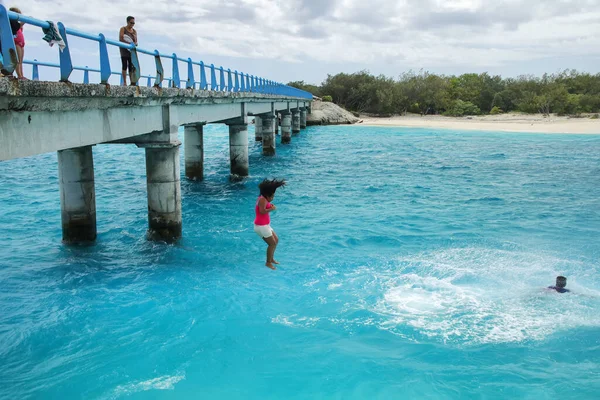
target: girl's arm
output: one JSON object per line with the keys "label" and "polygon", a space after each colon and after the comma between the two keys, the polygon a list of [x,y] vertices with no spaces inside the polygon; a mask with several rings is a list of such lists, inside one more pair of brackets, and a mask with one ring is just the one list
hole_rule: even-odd
{"label": "girl's arm", "polygon": [[273,205],[271,205],[271,208],[267,209],[266,210],[267,200],[263,197],[262,196],[259,200],[259,213],[263,215],[275,210],[277,208]]}
{"label": "girl's arm", "polygon": [[119,32],[119,41],[124,42],[125,42],[124,37],[124,28],[122,27]]}

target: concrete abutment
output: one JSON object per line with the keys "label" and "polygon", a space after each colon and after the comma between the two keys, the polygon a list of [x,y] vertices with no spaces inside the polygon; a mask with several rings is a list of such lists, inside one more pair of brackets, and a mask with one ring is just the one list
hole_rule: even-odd
{"label": "concrete abutment", "polygon": [[147,188],[148,206],[149,238],[155,240],[163,240],[167,242],[172,242],[180,238],[182,233],[181,188],[180,184],[179,143],[159,145],[145,145],[146,159]]}
{"label": "concrete abutment", "polygon": [[241,122],[228,124],[229,130],[230,163],[230,171],[232,179],[237,179],[241,177],[245,177],[249,175],[249,160],[248,137],[248,124]]}
{"label": "concrete abutment", "polygon": [[304,106],[303,108],[300,108],[300,129],[306,129],[307,125],[307,110]]}
{"label": "concrete abutment", "polygon": [[292,133],[293,135],[297,135],[301,131],[300,124],[300,110],[298,109],[293,109],[291,110],[292,116]]}
{"label": "concrete abutment", "polygon": [[94,172],[92,146],[81,147],[58,151],[58,161],[61,209],[62,233],[63,240],[68,243],[86,242],[95,241],[97,235]]}
{"label": "concrete abutment", "polygon": [[203,170],[204,172],[204,159],[203,132],[204,124],[184,125],[184,146],[185,168],[185,174],[188,179],[201,181],[204,177]]}
{"label": "concrete abutment", "polygon": [[274,122],[275,116],[271,113],[269,114],[263,114],[261,117],[263,123],[262,126],[262,144],[263,150],[262,154],[266,156],[274,156],[276,153],[276,144],[274,128]]}
{"label": "concrete abutment", "polygon": [[292,115],[290,112],[284,111],[286,112],[282,112],[281,135],[281,142],[282,144],[286,144],[291,142],[292,119]]}

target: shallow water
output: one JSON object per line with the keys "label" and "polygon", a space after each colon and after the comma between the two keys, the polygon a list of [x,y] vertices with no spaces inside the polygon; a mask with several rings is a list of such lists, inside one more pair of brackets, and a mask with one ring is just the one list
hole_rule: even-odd
{"label": "shallow water", "polygon": [[[206,181],[199,183],[182,180],[184,237],[177,245],[146,242],[146,201],[144,152],[134,146],[95,146],[98,241],[93,247],[61,245],[60,210],[55,153],[0,163],[0,388],[0,398],[130,398],[141,399],[224,398],[228,399],[303,398],[457,398],[594,399],[600,391],[600,136],[460,132],[351,126],[308,128],[288,146],[279,146],[276,158],[262,158],[259,145],[251,141],[251,177],[240,183],[228,182],[228,141],[225,127],[209,126],[205,132]],[[281,239],[276,255],[282,266],[275,272],[264,267],[265,245],[251,229],[258,182],[266,176],[287,178],[288,186],[277,191],[272,224]],[[573,294],[561,295],[543,290],[559,274],[567,275]]]}

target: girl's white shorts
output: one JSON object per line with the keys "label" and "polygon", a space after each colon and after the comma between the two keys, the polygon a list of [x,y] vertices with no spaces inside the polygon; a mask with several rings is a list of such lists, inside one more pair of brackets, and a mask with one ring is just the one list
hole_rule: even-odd
{"label": "girl's white shorts", "polygon": [[272,229],[270,225],[256,225],[255,223],[254,227],[254,231],[262,238],[266,238],[271,237],[273,233]]}

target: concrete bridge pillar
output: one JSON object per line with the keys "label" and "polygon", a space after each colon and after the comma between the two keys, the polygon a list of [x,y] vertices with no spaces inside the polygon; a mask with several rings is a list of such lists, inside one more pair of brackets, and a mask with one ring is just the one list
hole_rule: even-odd
{"label": "concrete bridge pillar", "polygon": [[306,108],[300,108],[300,129],[306,129],[307,125],[307,112]]}
{"label": "concrete bridge pillar", "polygon": [[273,121],[275,117],[273,114],[262,114],[261,118],[263,122],[262,127],[262,135],[263,155],[268,156],[274,156],[276,152],[276,145],[274,128]]}
{"label": "concrete bridge pillar", "polygon": [[93,155],[91,146],[81,147],[58,151],[58,159],[62,228],[62,236],[65,243],[94,241],[97,235],[96,228],[96,212]]}
{"label": "concrete bridge pillar", "polygon": [[286,144],[291,142],[292,117],[291,113],[289,112],[282,112],[281,135],[281,142],[282,144]]}
{"label": "concrete bridge pillar", "polygon": [[181,193],[180,180],[179,143],[165,143],[145,146],[146,158],[149,234],[151,239],[160,240],[171,242],[181,237],[182,231]]}
{"label": "concrete bridge pillar", "polygon": [[293,109],[291,110],[292,114],[292,134],[295,135],[299,133],[301,129],[300,126],[300,110],[298,109]]}
{"label": "concrete bridge pillar", "polygon": [[255,140],[258,141],[262,141],[262,129],[263,131],[262,124],[262,120],[260,116],[255,116]]}
{"label": "concrete bridge pillar", "polygon": [[236,123],[228,124],[229,128],[230,158],[230,171],[232,178],[245,177],[249,175],[248,135],[248,125],[242,121]]}
{"label": "concrete bridge pillar", "polygon": [[274,131],[275,135],[279,135],[279,117],[277,113],[275,114],[274,123]]}
{"label": "concrete bridge pillar", "polygon": [[203,130],[204,124],[195,124],[193,125],[188,125],[184,126],[184,138],[185,175],[188,179],[195,180],[203,180],[203,162],[204,158],[203,139]]}

